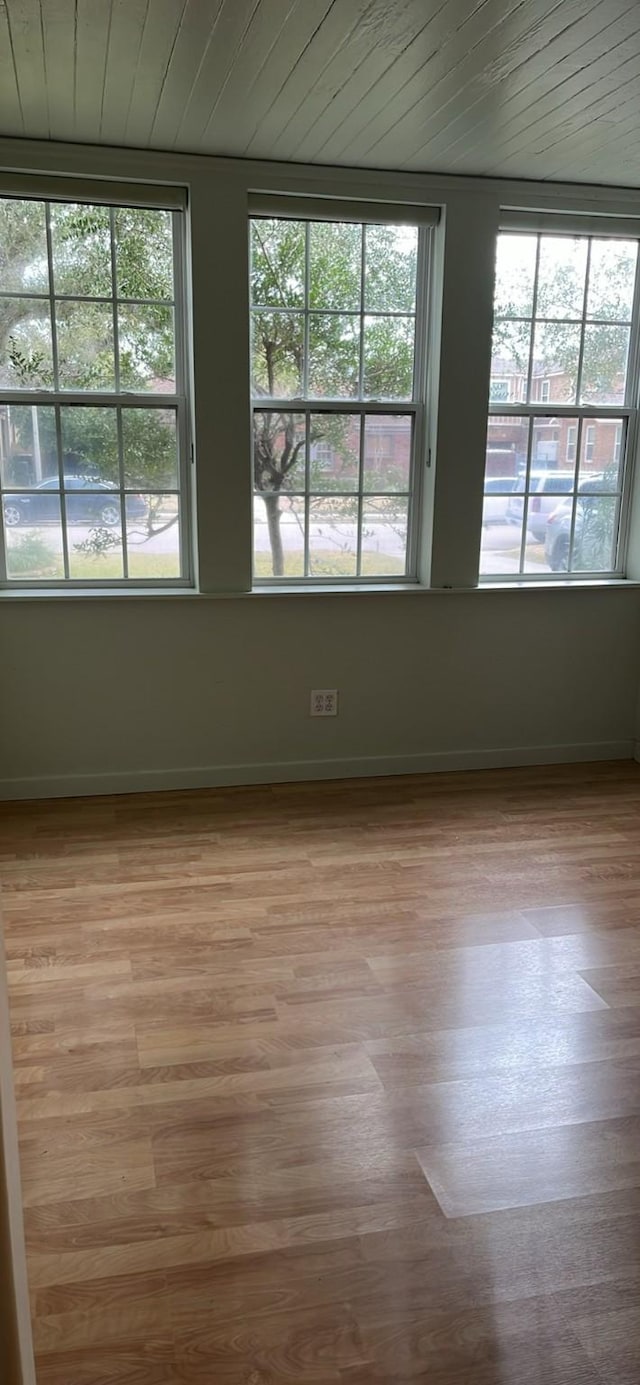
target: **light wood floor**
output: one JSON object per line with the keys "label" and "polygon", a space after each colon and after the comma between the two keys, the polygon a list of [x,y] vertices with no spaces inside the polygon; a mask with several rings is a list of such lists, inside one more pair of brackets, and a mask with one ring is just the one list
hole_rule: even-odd
{"label": "light wood floor", "polygon": [[139,1385],[199,1381],[206,1385],[401,1385],[637,1385],[640,1380],[640,766],[622,764],[5,806],[0,813],[1,871],[9,962],[29,1259],[40,1385]]}

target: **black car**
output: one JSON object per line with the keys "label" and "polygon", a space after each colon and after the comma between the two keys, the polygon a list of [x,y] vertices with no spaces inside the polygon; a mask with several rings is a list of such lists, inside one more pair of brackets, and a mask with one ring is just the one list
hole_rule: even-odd
{"label": "black car", "polygon": [[[67,520],[70,524],[114,527],[121,523],[120,497],[116,485],[84,476],[64,475],[65,505]],[[59,480],[57,476],[45,480],[32,490],[5,496],[3,502],[4,521],[6,526],[58,523],[60,517]],[[126,500],[126,513],[129,520],[143,519],[147,513],[147,505],[140,495],[127,495]]]}

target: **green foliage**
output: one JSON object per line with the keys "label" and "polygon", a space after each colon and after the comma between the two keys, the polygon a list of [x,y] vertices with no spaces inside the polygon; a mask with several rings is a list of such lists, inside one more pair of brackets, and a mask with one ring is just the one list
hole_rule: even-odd
{"label": "green foliage", "polygon": [[12,534],[8,555],[8,564],[10,575],[14,577],[39,578],[43,580],[55,578],[62,575],[62,566],[60,556],[46,541],[37,530],[14,538]]}

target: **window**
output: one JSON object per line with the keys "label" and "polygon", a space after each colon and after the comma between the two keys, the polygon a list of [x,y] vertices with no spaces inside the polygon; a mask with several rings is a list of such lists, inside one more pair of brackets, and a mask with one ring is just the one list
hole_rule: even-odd
{"label": "window", "polygon": [[154,207],[1,197],[0,202],[0,481],[2,510],[0,576],[10,585],[183,583],[188,577],[184,523],[185,406],[180,285],[180,212]]}
{"label": "window", "polygon": [[[549,579],[555,572],[613,574],[620,569],[619,536],[624,487],[624,464],[627,434],[635,418],[635,385],[628,370],[631,342],[637,331],[634,314],[638,240],[560,231],[552,233],[504,231],[498,237],[486,476],[495,474],[492,449],[497,441],[512,448],[518,491],[504,498],[503,523],[482,528],[481,573],[483,577],[522,575]],[[507,375],[522,382],[517,404],[493,406],[493,379]]]}
{"label": "window", "polygon": [[414,573],[414,511],[416,455],[424,435],[424,366],[421,344],[427,339],[422,307],[427,233],[414,225],[256,215],[251,218],[251,286],[254,510],[254,574],[256,580],[353,581],[404,579]]}

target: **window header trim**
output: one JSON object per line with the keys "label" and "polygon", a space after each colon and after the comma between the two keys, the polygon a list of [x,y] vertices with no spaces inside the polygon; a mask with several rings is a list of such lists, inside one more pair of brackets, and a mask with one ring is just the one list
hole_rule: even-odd
{"label": "window header trim", "polygon": [[172,211],[184,211],[187,204],[187,189],[182,186],[146,184],[105,179],[91,179],[73,175],[60,176],[16,173],[12,171],[0,170],[0,197],[13,197],[28,200],[62,201],[73,203],[103,204],[133,208],[149,208]]}
{"label": "window header trim", "polygon": [[348,198],[332,198],[256,192],[249,194],[249,216],[257,216],[311,220],[343,221],[378,224],[392,223],[425,226],[438,226],[441,214],[441,207],[403,203],[355,200]]}
{"label": "window header trim", "polygon": [[604,215],[584,215],[578,212],[572,213],[561,213],[503,208],[500,214],[500,231],[506,232],[553,233],[575,236],[579,235],[609,237],[624,239],[640,239],[640,216],[632,218],[628,217],[623,218]]}

